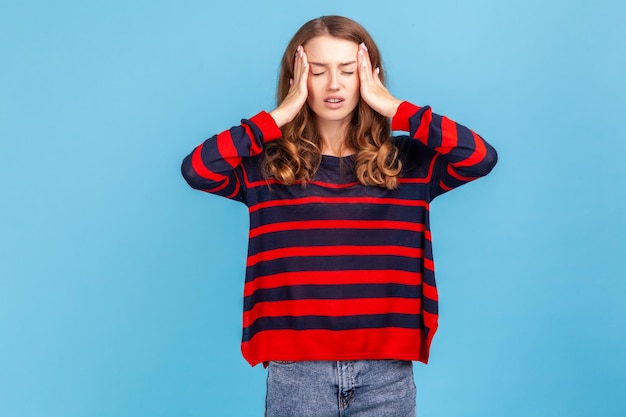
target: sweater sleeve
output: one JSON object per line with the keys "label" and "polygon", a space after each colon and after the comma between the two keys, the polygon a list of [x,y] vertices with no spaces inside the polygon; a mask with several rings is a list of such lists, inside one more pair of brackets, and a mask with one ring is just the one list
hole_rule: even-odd
{"label": "sweater sleeve", "polygon": [[431,198],[478,178],[487,175],[497,163],[497,155],[496,150],[477,134],[468,128],[445,117],[433,113],[429,106],[420,107],[405,101],[401,104],[392,120],[392,130],[407,131],[410,137],[435,151],[435,164],[431,181]]}
{"label": "sweater sleeve", "polygon": [[240,166],[242,158],[259,155],[262,151],[263,144],[281,137],[281,132],[272,117],[267,112],[261,112],[249,119],[242,120],[242,124],[231,128],[211,137],[195,148],[183,161],[181,169],[183,177],[192,188],[234,199],[242,200],[241,192],[242,186],[235,170]]}

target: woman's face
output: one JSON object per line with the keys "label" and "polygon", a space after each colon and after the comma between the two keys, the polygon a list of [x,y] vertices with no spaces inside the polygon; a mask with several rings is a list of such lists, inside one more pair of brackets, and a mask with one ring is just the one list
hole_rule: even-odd
{"label": "woman's face", "polygon": [[318,123],[337,122],[348,122],[360,99],[360,85],[357,64],[358,43],[347,40],[333,37],[329,35],[315,37],[308,41],[304,47],[309,65],[308,86],[308,92],[307,103],[316,115]]}

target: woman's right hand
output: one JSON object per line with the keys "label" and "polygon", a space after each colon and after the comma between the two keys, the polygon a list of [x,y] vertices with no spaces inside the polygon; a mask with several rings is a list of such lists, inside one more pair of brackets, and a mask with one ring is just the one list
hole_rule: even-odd
{"label": "woman's right hand", "polygon": [[294,66],[294,78],[290,80],[290,88],[287,95],[277,108],[270,112],[278,127],[281,127],[293,120],[305,103],[308,95],[307,81],[308,77],[308,66],[307,57],[303,47],[299,46],[296,51]]}

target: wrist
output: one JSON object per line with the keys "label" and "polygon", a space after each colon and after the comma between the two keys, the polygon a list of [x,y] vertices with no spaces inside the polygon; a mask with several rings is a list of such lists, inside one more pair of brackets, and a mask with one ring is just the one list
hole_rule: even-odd
{"label": "wrist", "polygon": [[276,124],[279,128],[281,128],[290,121],[286,118],[283,111],[281,111],[280,107],[273,110],[269,113],[270,115],[274,120]]}
{"label": "wrist", "polygon": [[394,99],[390,104],[386,112],[385,116],[391,118],[393,118],[397,113],[399,108],[403,101],[402,100]]}

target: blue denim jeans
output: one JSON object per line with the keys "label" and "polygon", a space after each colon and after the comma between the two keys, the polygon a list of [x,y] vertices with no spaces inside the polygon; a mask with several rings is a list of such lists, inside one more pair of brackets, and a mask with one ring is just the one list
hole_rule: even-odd
{"label": "blue denim jeans", "polygon": [[337,361],[269,362],[268,369],[265,417],[416,417],[416,392],[413,376],[413,367],[411,361],[383,360],[361,360],[357,361]]}

